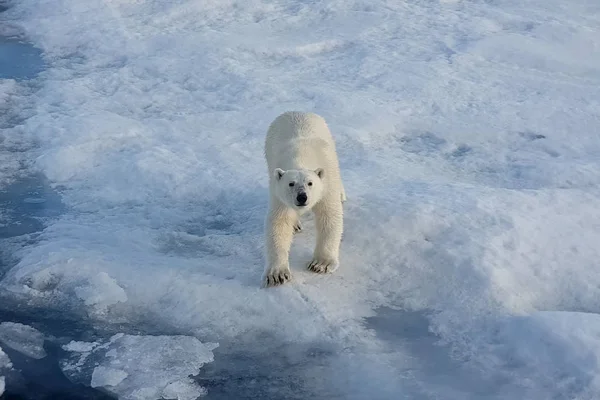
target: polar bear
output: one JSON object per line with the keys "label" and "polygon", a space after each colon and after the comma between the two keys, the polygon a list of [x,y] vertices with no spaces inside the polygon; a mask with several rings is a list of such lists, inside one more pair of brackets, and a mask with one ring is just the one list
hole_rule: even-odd
{"label": "polar bear", "polygon": [[335,272],[339,265],[339,251],[343,228],[343,212],[342,203],[347,200],[342,182],[335,144],[325,120],[317,114],[291,111],[281,114],[270,125],[266,136],[265,153],[269,174],[269,208],[265,223],[266,249],[266,265],[263,276],[263,281],[266,286],[280,285],[291,279],[291,272],[289,266],[289,252],[294,232],[302,230],[299,220],[301,215],[309,211],[314,211],[317,231],[317,240],[312,261],[308,265],[309,270],[319,273]]}

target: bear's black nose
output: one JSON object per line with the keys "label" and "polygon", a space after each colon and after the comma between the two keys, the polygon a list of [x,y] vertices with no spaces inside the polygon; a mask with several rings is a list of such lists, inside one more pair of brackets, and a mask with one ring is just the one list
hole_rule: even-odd
{"label": "bear's black nose", "polygon": [[303,206],[305,205],[307,200],[307,196],[306,193],[299,193],[297,196],[296,201],[297,199],[297,203],[299,206]]}

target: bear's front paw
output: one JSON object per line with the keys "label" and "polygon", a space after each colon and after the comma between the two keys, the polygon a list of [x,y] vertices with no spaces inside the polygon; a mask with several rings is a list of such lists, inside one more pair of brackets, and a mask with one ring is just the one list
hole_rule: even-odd
{"label": "bear's front paw", "polygon": [[317,273],[331,273],[335,271],[339,267],[339,263],[336,259],[320,258],[314,258],[308,265],[308,270]]}
{"label": "bear's front paw", "polygon": [[277,268],[271,267],[265,275],[264,278],[264,283],[266,287],[278,286],[287,282],[291,280],[291,271],[287,268],[280,268],[282,267]]}

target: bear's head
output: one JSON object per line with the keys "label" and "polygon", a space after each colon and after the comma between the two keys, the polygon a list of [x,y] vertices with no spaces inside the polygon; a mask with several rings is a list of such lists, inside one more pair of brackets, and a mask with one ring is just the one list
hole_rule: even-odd
{"label": "bear's head", "polygon": [[322,168],[317,169],[314,171],[304,169],[298,170],[289,170],[285,171],[279,168],[274,170],[275,194],[284,204],[301,212],[311,209],[321,198],[323,193],[323,178],[324,172]]}

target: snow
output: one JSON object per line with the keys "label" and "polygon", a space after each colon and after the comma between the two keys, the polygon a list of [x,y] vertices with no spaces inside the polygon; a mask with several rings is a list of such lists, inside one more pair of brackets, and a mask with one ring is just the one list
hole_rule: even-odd
{"label": "snow", "polygon": [[169,399],[173,398],[193,400],[204,394],[205,390],[188,377],[197,374],[203,364],[214,361],[212,351],[217,345],[210,343],[202,343],[194,337],[180,336],[150,336],[128,335],[121,333],[115,335],[106,343],[71,342],[62,348],[73,353],[73,358],[62,364],[62,368],[65,373],[73,378],[92,369],[89,385],[94,388],[102,388],[124,400],[161,399]]}
{"label": "snow", "polygon": [[[26,151],[13,156],[0,148],[0,186],[16,176],[22,156],[59,189],[67,211],[43,231],[40,240],[19,251],[20,260],[0,281],[0,294],[21,300],[23,304],[80,316],[100,325],[132,323],[187,337],[184,347],[206,349],[189,338],[222,344],[213,364],[248,352],[267,372],[286,379],[264,383],[276,393],[293,380],[295,396],[341,398],[434,398],[457,399],[568,398],[591,399],[600,397],[596,314],[600,312],[600,144],[600,3],[581,0],[415,1],[242,1],[107,2],[68,0],[42,3],[22,0],[1,15],[42,50],[48,68],[33,85],[0,79],[0,103],[25,114],[21,123],[0,135]],[[313,249],[314,225],[309,219],[292,248],[293,284],[271,290],[260,289],[263,260],[263,219],[266,211],[267,179],[262,147],[268,123],[281,112],[296,109],[317,112],[326,118],[336,140],[347,197],[340,269],[333,276],[317,276],[302,269]],[[206,370],[213,358],[204,353],[174,380],[149,388],[127,359],[129,353],[147,363],[150,373],[160,373],[164,364],[141,351],[155,338],[125,335],[110,341],[111,354],[85,343],[71,344],[85,370],[88,354],[102,363],[86,375],[87,382],[127,398],[192,396],[202,392],[185,374]],[[384,338],[364,323],[386,309],[418,313],[461,365],[479,371],[488,388],[476,390],[476,379],[440,379],[441,375],[457,376],[453,367],[435,374],[429,358],[440,351],[433,343],[412,357],[410,340],[399,330]],[[303,359],[314,346],[324,354],[319,375],[290,360],[291,377],[273,358]]]}
{"label": "snow", "polygon": [[21,353],[29,357],[36,359],[40,359],[46,357],[46,352],[43,347],[45,338],[43,334],[36,329],[30,326],[18,323],[10,322],[2,322],[0,325],[0,343]]}

